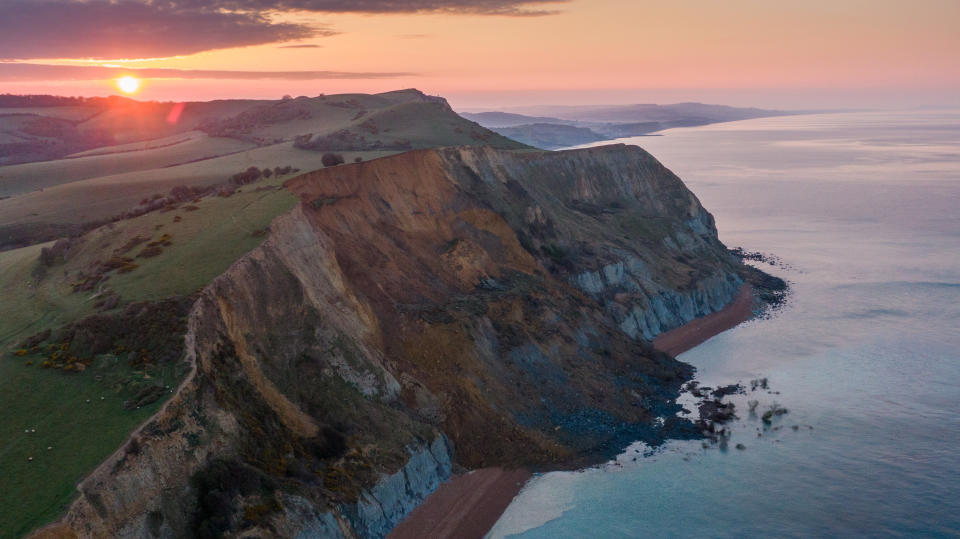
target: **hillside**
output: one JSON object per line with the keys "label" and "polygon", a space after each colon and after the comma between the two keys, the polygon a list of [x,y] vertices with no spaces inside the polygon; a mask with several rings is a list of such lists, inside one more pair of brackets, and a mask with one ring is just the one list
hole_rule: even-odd
{"label": "hillside", "polygon": [[534,117],[522,114],[492,111],[490,112],[481,112],[477,113],[463,112],[461,116],[489,128],[502,128],[513,127],[537,123],[546,124],[571,124],[576,122],[550,117]]}
{"label": "hillside", "polygon": [[[636,439],[656,444],[668,437],[698,436],[691,423],[671,418],[678,407],[673,401],[691,368],[649,346],[652,336],[723,307],[753,274],[718,242],[713,219],[676,177],[640,148],[617,146],[558,153],[500,150],[487,146],[421,150],[307,173],[285,181],[283,190],[245,190],[228,198],[201,199],[198,210],[147,214],[124,227],[100,229],[82,237],[79,254],[40,278],[39,285],[83,270],[101,246],[111,253],[147,235],[162,248],[158,263],[111,275],[105,286],[124,298],[98,317],[130,312],[129,300],[148,299],[154,307],[185,297],[189,308],[172,311],[161,333],[184,338],[173,357],[135,362],[152,368],[178,365],[169,384],[182,383],[166,406],[78,487],[81,495],[52,533],[91,536],[341,535],[381,537],[450,474],[453,467],[522,466],[544,469],[581,465],[605,459]],[[229,225],[209,238],[232,230],[260,245],[225,268],[241,247],[216,259],[220,265],[169,289],[157,288],[156,273],[209,259],[204,246],[184,252],[177,226],[230,213],[213,206],[290,192],[300,201],[287,212],[284,196],[256,219],[279,215],[259,234]],[[95,346],[102,351],[75,379],[86,380],[130,338],[116,333]],[[71,352],[78,341],[57,330],[35,338],[38,351],[63,342]],[[5,253],[29,273],[38,250],[31,247]],[[90,327],[89,316],[67,327]],[[138,295],[141,285],[158,292]]]}
{"label": "hillside", "polygon": [[538,148],[549,149],[556,149],[574,146],[608,139],[606,137],[590,128],[563,124],[537,123],[510,127],[494,128],[497,133],[512,139]]}
{"label": "hillside", "polygon": [[[68,126],[67,135],[88,137],[99,133],[98,144],[71,145],[71,139],[52,139],[59,158],[0,167],[0,250],[29,245],[77,233],[137,210],[145,200],[164,195],[176,187],[209,188],[250,167],[290,167],[303,170],[322,168],[322,154],[335,150],[351,161],[369,159],[410,149],[456,145],[487,144],[502,148],[525,148],[523,144],[505,138],[456,115],[442,98],[431,97],[412,89],[373,95],[349,94],[265,101],[228,100],[186,104],[141,102],[126,99],[86,100],[80,105],[25,109],[6,117],[0,107],[0,123],[59,122]],[[34,153],[14,152],[20,161],[33,159]],[[43,148],[50,146],[44,141],[33,140]]]}

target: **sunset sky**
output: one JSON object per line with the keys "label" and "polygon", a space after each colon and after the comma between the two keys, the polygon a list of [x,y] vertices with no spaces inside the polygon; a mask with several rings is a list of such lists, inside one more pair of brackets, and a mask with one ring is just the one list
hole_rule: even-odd
{"label": "sunset sky", "polygon": [[703,101],[739,105],[791,107],[960,105],[960,3],[956,0],[728,0],[645,1],[641,0],[588,0],[515,2],[504,0],[2,0],[0,16],[0,93],[118,94],[114,79],[129,74],[144,79],[138,98],[172,100],[380,91],[409,87],[445,96],[461,108],[541,104]]}

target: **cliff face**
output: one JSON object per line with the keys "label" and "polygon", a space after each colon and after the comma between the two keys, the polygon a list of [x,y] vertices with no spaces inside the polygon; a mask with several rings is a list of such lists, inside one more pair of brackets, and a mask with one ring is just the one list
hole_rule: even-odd
{"label": "cliff face", "polygon": [[487,148],[427,150],[304,174],[286,185],[303,203],[272,223],[268,240],[204,289],[191,312],[186,353],[196,369],[165,408],[124,447],[80,485],[81,496],[56,530],[86,536],[278,535],[283,536],[383,536],[451,473],[452,461],[469,468],[497,465],[543,468],[584,464],[608,456],[632,440],[691,435],[688,424],[672,418],[677,407],[672,400],[692,369],[649,346],[649,337],[724,306],[742,281],[743,269],[718,241],[712,217],[674,175],[638,147],[612,146],[557,153],[499,151]]}

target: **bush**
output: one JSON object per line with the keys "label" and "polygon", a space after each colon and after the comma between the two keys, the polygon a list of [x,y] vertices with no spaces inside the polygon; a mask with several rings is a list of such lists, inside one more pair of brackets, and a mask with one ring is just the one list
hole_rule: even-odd
{"label": "bush", "polygon": [[261,178],[262,172],[258,167],[252,166],[245,171],[235,174],[230,177],[230,182],[235,185],[244,185],[255,182]]}
{"label": "bush", "polygon": [[345,161],[344,157],[340,154],[330,153],[325,153],[321,158],[322,164],[326,167],[337,166],[335,165],[343,164]]}

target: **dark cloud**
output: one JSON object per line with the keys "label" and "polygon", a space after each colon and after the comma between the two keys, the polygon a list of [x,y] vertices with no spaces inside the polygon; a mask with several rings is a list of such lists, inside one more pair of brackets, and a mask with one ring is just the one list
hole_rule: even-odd
{"label": "dark cloud", "polygon": [[568,0],[0,0],[0,59],[67,58],[141,58],[186,55],[209,50],[293,41],[336,34],[328,28],[292,22],[277,22],[271,17],[277,13],[305,11],[319,13],[441,13],[516,16],[539,16],[554,12],[538,7]]}
{"label": "dark cloud", "polygon": [[296,24],[276,23],[257,13],[237,13],[208,10],[177,9],[157,3],[148,4],[137,1],[110,2],[99,0],[80,2],[73,0],[1,0],[0,5],[0,58],[137,58],[185,55],[207,50],[295,40],[320,35],[330,31]]}
{"label": "dark cloud", "polygon": [[29,63],[0,62],[0,81],[63,80],[101,80],[127,75],[132,75],[143,78],[223,79],[246,80],[309,80],[332,79],[381,79],[416,76],[416,73],[394,72],[349,72],[327,71],[242,71],[220,70],[198,70],[155,68],[134,69],[96,66],[73,66]]}

